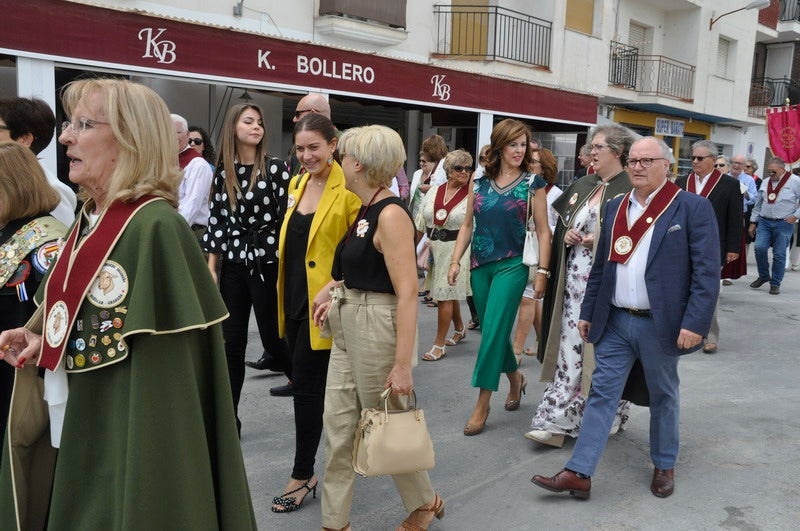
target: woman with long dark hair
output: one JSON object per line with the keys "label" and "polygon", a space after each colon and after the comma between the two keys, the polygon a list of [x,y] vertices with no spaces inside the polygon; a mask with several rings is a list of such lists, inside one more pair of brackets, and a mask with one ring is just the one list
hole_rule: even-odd
{"label": "woman with long dark hair", "polygon": [[290,177],[286,164],[282,160],[270,157],[266,151],[266,140],[261,109],[255,104],[238,104],[229,109],[222,128],[219,162],[212,187],[209,223],[203,238],[203,249],[208,253],[208,267],[215,280],[218,262],[222,260],[218,285],[231,317],[222,322],[226,353],[238,426],[241,431],[241,422],[238,416],[238,405],[244,378],[245,367],[244,362],[251,308],[254,312],[263,347],[284,366],[287,376],[291,376],[291,365],[285,341],[279,337],[277,308],[278,242],[280,227],[286,211],[287,193]]}

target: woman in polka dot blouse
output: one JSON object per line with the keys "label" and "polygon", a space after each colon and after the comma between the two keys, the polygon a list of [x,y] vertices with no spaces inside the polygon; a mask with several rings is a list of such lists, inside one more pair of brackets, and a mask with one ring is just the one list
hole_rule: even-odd
{"label": "woman in polka dot blouse", "polygon": [[283,365],[288,376],[291,371],[287,345],[278,335],[276,285],[278,269],[278,234],[286,209],[290,176],[284,161],[267,156],[262,111],[256,104],[240,104],[229,108],[221,133],[221,145],[210,201],[210,217],[202,245],[208,256],[209,270],[216,280],[217,263],[222,260],[219,278],[220,291],[231,316],[223,322],[223,333],[237,419],[237,426],[242,429],[238,416],[238,404],[244,379],[244,364],[250,313],[253,309],[264,349]]}

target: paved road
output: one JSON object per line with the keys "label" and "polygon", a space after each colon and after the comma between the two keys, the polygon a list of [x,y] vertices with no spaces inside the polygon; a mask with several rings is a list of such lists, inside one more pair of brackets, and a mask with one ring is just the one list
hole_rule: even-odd
{"label": "paved road", "polygon": [[[796,529],[800,518],[800,440],[798,338],[800,272],[787,272],[780,296],[769,296],[766,286],[754,291],[747,286],[756,275],[751,251],[748,276],[723,289],[719,317],[721,329],[720,351],[712,356],[700,353],[683,357],[680,367],[682,386],[681,451],[677,468],[675,495],[667,499],[655,498],[649,491],[651,468],[648,446],[649,410],[634,406],[627,429],[611,439],[595,476],[591,500],[585,501],[546,492],[529,483],[533,473],[555,473],[563,467],[574,444],[569,440],[562,449],[541,447],[523,437],[545,385],[538,381],[539,365],[535,358],[525,357],[522,368],[531,382],[518,412],[504,412],[503,404],[508,388],[507,380],[501,382],[484,434],[467,438],[460,433],[478,393],[469,384],[480,333],[472,333],[438,363],[421,362],[414,375],[421,406],[425,409],[435,445],[437,466],[430,474],[435,487],[446,501],[446,518],[433,524],[431,530],[626,529],[719,529],[752,530]],[[290,514],[271,514],[269,501],[283,490],[291,469],[295,441],[291,399],[271,397],[267,388],[286,382],[282,377],[267,377],[248,368],[240,409],[243,422],[242,446],[260,530],[320,530],[320,499],[307,501],[302,509]],[[390,478],[358,478],[352,515],[354,530],[392,530],[406,515]],[[420,352],[428,349],[434,335],[435,309],[420,306]],[[248,357],[261,355],[253,333]],[[324,450],[318,452],[318,472],[324,469]]]}

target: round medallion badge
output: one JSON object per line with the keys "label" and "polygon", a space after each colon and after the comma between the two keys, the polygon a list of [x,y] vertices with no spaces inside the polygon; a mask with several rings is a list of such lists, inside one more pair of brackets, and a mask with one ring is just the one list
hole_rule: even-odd
{"label": "round medallion badge", "polygon": [[768,199],[771,201],[774,201],[776,199],[777,195],[777,194],[773,192],[768,195]]}
{"label": "round medallion badge", "polygon": [[116,306],[124,300],[129,290],[129,286],[127,274],[120,264],[112,261],[107,261],[102,267],[96,279],[92,284],[88,294],[89,301],[95,306],[103,308],[108,308]]}
{"label": "round medallion badge", "polygon": [[614,245],[614,249],[618,254],[625,255],[631,251],[633,247],[633,243],[630,237],[626,236],[621,236],[615,241]]}
{"label": "round medallion badge", "polygon": [[437,220],[442,221],[446,219],[448,215],[448,213],[446,209],[442,208],[436,211],[435,216]]}
{"label": "round medallion badge", "polygon": [[69,313],[66,304],[62,301],[58,301],[50,308],[45,325],[45,337],[47,342],[50,347],[55,348],[62,344],[67,334],[69,323]]}

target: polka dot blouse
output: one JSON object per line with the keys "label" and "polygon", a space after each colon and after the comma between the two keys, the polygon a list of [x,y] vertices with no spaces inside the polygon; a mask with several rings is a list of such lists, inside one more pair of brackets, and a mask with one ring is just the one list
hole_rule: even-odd
{"label": "polka dot blouse", "polygon": [[253,165],[235,164],[235,173],[238,180],[240,189],[237,193],[237,206],[232,211],[225,185],[226,171],[220,166],[216,172],[211,193],[209,222],[202,241],[202,247],[206,252],[220,254],[227,260],[240,263],[251,264],[257,260],[262,263],[277,262],[279,230],[286,211],[287,193],[290,177],[286,164],[279,159],[269,158],[266,165],[267,178],[259,180],[252,190],[248,191]]}

